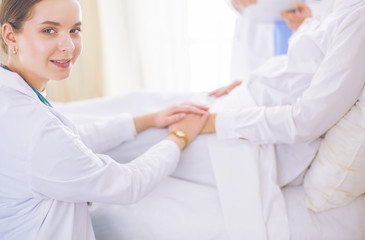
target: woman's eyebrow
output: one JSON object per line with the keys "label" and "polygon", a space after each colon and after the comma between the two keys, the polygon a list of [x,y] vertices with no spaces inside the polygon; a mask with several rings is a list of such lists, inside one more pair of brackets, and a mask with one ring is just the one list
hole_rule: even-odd
{"label": "woman's eyebrow", "polygon": [[[49,25],[60,26],[61,24],[57,22],[51,21],[45,21],[41,23],[41,24],[45,25]],[[73,25],[74,26],[79,26],[83,23],[80,22],[78,22]]]}
{"label": "woman's eyebrow", "polygon": [[49,25],[59,26],[60,24],[61,23],[50,21],[45,21],[40,24]]}

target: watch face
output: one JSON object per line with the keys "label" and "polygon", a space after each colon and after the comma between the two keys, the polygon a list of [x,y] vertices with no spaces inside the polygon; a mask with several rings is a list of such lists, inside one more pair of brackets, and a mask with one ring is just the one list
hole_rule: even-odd
{"label": "watch face", "polygon": [[183,137],[186,135],[181,131],[176,131],[176,133],[179,137]]}

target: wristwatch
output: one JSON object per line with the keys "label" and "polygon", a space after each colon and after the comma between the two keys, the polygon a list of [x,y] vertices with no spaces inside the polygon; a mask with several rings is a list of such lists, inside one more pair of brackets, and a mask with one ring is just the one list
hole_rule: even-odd
{"label": "wristwatch", "polygon": [[171,134],[176,136],[176,137],[184,139],[185,143],[185,145],[183,149],[181,150],[183,150],[187,147],[189,143],[187,135],[182,131],[180,130],[174,130],[176,131],[172,131],[167,135],[171,135]]}

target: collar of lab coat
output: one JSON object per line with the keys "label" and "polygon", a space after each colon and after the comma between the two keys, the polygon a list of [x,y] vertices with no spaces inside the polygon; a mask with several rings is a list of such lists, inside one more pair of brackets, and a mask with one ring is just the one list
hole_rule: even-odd
{"label": "collar of lab coat", "polygon": [[[12,72],[1,67],[0,68],[0,87],[4,86],[9,88],[14,89],[39,101],[39,99],[37,95],[33,90],[20,75],[14,72]],[[45,91],[41,93],[45,98],[46,96],[46,91]]]}

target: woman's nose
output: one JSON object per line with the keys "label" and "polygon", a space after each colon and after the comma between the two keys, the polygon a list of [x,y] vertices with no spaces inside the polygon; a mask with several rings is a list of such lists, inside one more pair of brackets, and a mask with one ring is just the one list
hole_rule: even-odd
{"label": "woman's nose", "polygon": [[73,52],[75,48],[75,45],[72,38],[69,34],[66,34],[60,39],[59,46],[60,51],[65,52]]}

